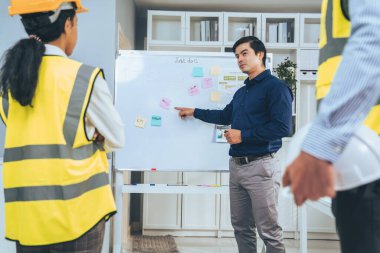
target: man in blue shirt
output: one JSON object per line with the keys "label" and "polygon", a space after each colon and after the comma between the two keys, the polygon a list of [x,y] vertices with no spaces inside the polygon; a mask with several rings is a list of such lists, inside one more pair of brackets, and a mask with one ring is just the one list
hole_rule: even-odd
{"label": "man in blue shirt", "polygon": [[257,251],[255,227],[265,244],[268,253],[281,253],[285,252],[283,241],[282,229],[278,223],[278,195],[281,173],[276,153],[282,146],[281,138],[289,135],[291,127],[292,111],[292,94],[289,88],[279,79],[271,75],[270,71],[265,69],[266,51],[263,42],[253,36],[240,38],[234,45],[233,48],[239,67],[243,73],[248,74],[245,85],[235,93],[231,102],[222,110],[208,110],[193,108],[176,107],[182,119],[192,116],[205,122],[222,125],[227,125],[231,124],[231,128],[225,132],[225,137],[230,145],[230,196],[231,220],[240,253],[251,253]]}
{"label": "man in blue shirt", "polygon": [[[366,182],[355,188],[335,192],[335,180],[336,172],[333,164],[338,161],[355,131],[364,123],[380,136],[380,35],[380,0],[349,0],[341,1],[323,0],[322,7],[320,66],[318,73],[318,78],[325,87],[331,86],[328,93],[321,102],[318,113],[301,147],[301,153],[286,169],[283,179],[284,186],[290,186],[293,193],[296,204],[301,206],[307,199],[316,200],[323,196],[334,197],[332,201],[333,212],[336,218],[336,225],[340,240],[342,253],[380,253],[380,179],[374,177],[372,182]],[[351,175],[365,172],[359,167]],[[348,175],[348,168],[343,168]]]}

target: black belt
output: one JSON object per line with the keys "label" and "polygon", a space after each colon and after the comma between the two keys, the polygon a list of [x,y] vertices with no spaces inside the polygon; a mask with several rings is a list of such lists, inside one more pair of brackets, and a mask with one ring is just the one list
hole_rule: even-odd
{"label": "black belt", "polygon": [[259,156],[254,156],[236,157],[232,157],[232,158],[236,164],[240,165],[244,165],[249,163],[253,161],[268,157],[274,157],[275,153],[270,153],[265,155]]}

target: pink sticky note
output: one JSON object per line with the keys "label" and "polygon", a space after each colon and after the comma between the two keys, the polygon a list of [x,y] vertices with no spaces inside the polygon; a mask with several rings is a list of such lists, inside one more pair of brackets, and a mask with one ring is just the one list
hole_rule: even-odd
{"label": "pink sticky note", "polygon": [[211,88],[213,86],[213,82],[212,78],[208,77],[204,77],[206,78],[203,78],[202,83],[202,87],[205,88]]}
{"label": "pink sticky note", "polygon": [[190,96],[198,95],[200,93],[199,90],[198,86],[197,85],[193,85],[189,88],[188,92]]}
{"label": "pink sticky note", "polygon": [[170,108],[171,100],[167,98],[162,98],[160,102],[160,107],[162,107],[164,109],[168,109]]}

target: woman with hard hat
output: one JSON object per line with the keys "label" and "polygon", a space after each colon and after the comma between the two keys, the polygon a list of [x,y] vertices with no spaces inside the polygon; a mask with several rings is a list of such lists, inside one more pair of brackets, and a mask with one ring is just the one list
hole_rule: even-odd
{"label": "woman with hard hat", "polygon": [[110,184],[106,151],[112,151],[124,145],[124,135],[122,122],[112,103],[112,99],[101,70],[67,58],[73,52],[77,39],[77,13],[87,11],[82,5],[80,0],[11,0],[9,15],[21,15],[21,21],[30,38],[22,39],[6,52],[0,71],[1,98],[0,105],[0,114],[6,129],[3,169],[5,204],[6,238],[16,242],[17,252],[89,252],[94,253],[101,252],[105,227],[105,223],[116,211]]}

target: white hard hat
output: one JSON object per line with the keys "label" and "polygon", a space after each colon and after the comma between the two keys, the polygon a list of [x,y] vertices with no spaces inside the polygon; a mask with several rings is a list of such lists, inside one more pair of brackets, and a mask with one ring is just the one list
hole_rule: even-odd
{"label": "white hard hat", "polygon": [[[339,158],[334,164],[334,166],[336,173],[336,184],[335,189],[338,191],[348,190],[374,181],[380,178],[380,138],[374,131],[363,125],[361,125],[352,136]],[[299,129],[293,137],[289,145],[286,158],[286,164],[288,165],[300,154],[301,146],[305,137],[311,126],[311,123]]]}

